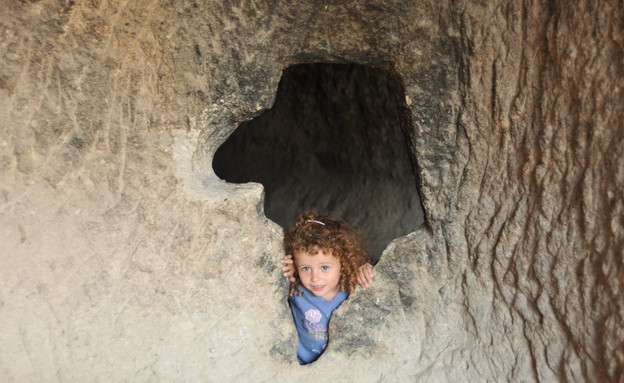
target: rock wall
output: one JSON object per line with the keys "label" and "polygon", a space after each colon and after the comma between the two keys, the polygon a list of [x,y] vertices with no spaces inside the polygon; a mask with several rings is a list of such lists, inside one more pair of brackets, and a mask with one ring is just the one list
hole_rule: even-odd
{"label": "rock wall", "polygon": [[[615,0],[598,2],[434,1],[297,2],[285,1],[177,1],[85,2],[41,0],[1,3],[0,140],[0,381],[319,381],[621,381],[623,373],[624,187],[623,4]],[[416,159],[426,226],[390,243],[376,268],[374,287],[356,293],[333,315],[329,350],[316,363],[301,368],[294,359],[295,335],[285,297],[288,288],[280,276],[281,228],[263,215],[263,190],[259,184],[232,185],[219,180],[211,168],[213,154],[238,125],[271,107],[283,68],[301,62],[337,62],[390,67],[402,81],[406,96],[404,110],[412,154]]]}

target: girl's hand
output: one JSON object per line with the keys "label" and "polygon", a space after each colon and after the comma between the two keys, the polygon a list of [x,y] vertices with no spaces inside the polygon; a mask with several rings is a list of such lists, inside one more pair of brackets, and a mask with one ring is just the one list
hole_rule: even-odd
{"label": "girl's hand", "polygon": [[287,277],[291,283],[294,283],[296,279],[295,280],[294,273],[295,271],[293,262],[292,255],[288,254],[281,260],[281,263],[285,265],[282,269],[284,273],[283,272],[284,277]]}
{"label": "girl's hand", "polygon": [[372,284],[373,273],[372,270],[372,266],[369,262],[357,268],[357,280],[360,286],[364,288],[365,288]]}

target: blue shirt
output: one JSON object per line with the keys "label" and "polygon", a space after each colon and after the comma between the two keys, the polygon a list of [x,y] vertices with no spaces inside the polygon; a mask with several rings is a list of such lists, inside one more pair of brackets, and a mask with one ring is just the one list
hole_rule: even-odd
{"label": "blue shirt", "polygon": [[298,362],[303,365],[315,361],[324,351],[328,341],[328,327],[332,312],[349,296],[347,292],[339,291],[335,297],[330,301],[326,300],[325,298],[316,296],[304,287],[300,285],[300,289],[303,293],[301,297],[296,295],[289,297],[289,300],[298,335],[299,342],[297,352]]}

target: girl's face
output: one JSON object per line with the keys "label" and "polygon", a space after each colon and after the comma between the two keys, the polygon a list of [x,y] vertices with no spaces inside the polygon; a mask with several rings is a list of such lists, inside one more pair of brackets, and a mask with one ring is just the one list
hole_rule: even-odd
{"label": "girl's face", "polygon": [[302,285],[316,296],[322,297],[329,301],[333,299],[340,290],[339,282],[341,273],[341,267],[339,259],[332,255],[331,249],[327,249],[323,250],[319,249],[317,254],[310,254],[304,251],[294,251],[294,263]]}

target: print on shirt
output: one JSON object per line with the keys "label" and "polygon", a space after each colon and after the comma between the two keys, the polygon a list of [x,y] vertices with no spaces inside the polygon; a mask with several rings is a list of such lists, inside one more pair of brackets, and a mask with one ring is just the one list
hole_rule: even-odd
{"label": "print on shirt", "polygon": [[309,336],[314,339],[325,340],[327,339],[327,325],[320,323],[322,316],[321,312],[315,309],[311,309],[305,312],[305,318],[303,321],[303,326],[307,331]]}

